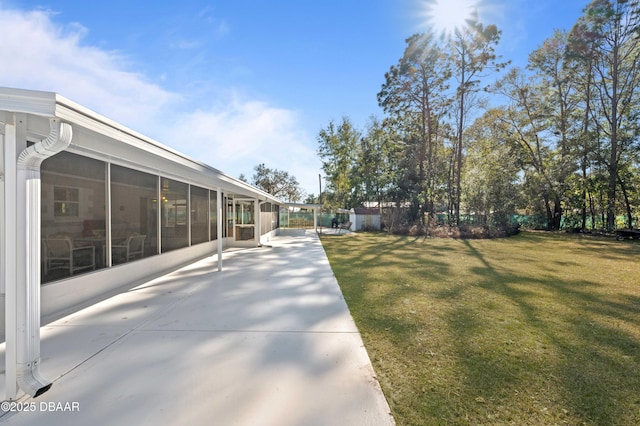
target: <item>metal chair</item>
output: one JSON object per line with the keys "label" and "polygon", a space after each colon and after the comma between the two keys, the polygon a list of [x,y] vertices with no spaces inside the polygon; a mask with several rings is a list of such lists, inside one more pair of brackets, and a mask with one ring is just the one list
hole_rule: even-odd
{"label": "metal chair", "polygon": [[123,244],[113,244],[112,249],[113,263],[118,263],[127,262],[131,260],[144,257],[144,246],[146,235],[132,235],[127,238]]}
{"label": "metal chair", "polygon": [[81,246],[75,246],[73,240],[67,236],[56,236],[43,239],[44,249],[44,274],[47,275],[50,270],[61,269],[69,271],[71,277],[76,272],[88,269],[95,269],[95,247],[91,245]]}

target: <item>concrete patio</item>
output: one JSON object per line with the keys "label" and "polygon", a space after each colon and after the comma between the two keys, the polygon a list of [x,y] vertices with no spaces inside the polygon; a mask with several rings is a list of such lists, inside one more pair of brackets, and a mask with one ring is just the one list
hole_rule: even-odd
{"label": "concrete patio", "polygon": [[[11,408],[24,410],[3,413],[0,422],[13,425],[90,425],[117,424],[156,425],[390,425],[394,423],[364,347],[317,235],[312,231],[288,230],[264,247],[224,252],[222,272],[217,271],[217,256],[208,258],[72,314],[42,327],[42,374],[54,383],[50,391],[36,399],[23,398]],[[0,386],[5,386],[3,369]]]}

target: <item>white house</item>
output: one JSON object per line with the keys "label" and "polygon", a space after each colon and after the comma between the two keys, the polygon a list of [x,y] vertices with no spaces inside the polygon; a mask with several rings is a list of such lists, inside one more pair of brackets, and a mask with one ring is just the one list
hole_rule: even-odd
{"label": "white house", "polygon": [[232,246],[257,246],[279,231],[278,212],[281,201],[268,194],[104,117],[55,93],[6,88],[0,88],[0,321],[6,329],[7,393],[10,398],[16,394],[18,387],[33,396],[48,390],[47,382],[38,375],[40,318],[52,319],[111,294]]}

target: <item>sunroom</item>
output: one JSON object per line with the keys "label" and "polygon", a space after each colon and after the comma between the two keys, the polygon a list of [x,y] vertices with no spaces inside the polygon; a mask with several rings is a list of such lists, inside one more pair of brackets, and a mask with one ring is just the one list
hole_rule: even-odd
{"label": "sunroom", "polygon": [[277,233],[280,201],[264,192],[123,126],[55,93],[6,88],[0,88],[0,294],[4,302],[7,285],[41,285],[41,312],[43,317],[53,317],[185,264],[220,252],[228,247],[256,247]]}

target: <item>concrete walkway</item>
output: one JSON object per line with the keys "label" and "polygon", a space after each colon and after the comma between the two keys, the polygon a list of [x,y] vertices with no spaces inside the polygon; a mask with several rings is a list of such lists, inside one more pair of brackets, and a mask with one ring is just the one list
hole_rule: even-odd
{"label": "concrete walkway", "polygon": [[311,231],[288,232],[265,247],[223,253],[223,272],[216,271],[217,257],[211,257],[42,327],[42,374],[54,383],[50,391],[36,399],[24,398],[14,407],[29,411],[3,413],[0,422],[13,425],[278,425],[394,425],[388,406],[377,382],[369,359],[317,236]]}

